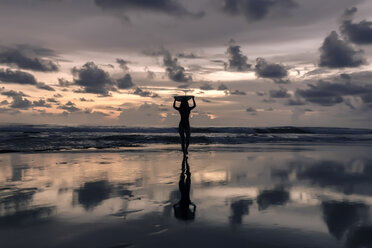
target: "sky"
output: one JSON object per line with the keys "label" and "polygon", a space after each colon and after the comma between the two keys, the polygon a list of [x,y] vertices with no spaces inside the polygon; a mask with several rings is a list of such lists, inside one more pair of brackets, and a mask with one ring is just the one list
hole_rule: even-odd
{"label": "sky", "polygon": [[172,107],[174,95],[195,95],[197,106],[192,112],[191,126],[240,126],[253,127],[276,126],[320,126],[369,128],[372,118],[372,2],[364,0],[149,0],[0,0],[0,114],[0,124],[37,124],[133,126],[178,126],[179,114]]}

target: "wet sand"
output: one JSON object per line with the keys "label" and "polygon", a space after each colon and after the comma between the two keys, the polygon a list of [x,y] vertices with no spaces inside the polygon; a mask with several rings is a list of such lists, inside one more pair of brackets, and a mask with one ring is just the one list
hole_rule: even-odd
{"label": "wet sand", "polygon": [[[192,147],[188,161],[189,169],[182,170],[182,153],[172,148],[161,147],[133,150],[129,152],[103,152],[13,153],[0,155],[0,233],[1,247],[297,247],[356,247],[371,246],[372,164],[371,147],[351,145],[345,146],[255,145],[220,147]],[[196,206],[195,211],[190,203],[187,209],[180,207],[180,198],[189,200]]]}

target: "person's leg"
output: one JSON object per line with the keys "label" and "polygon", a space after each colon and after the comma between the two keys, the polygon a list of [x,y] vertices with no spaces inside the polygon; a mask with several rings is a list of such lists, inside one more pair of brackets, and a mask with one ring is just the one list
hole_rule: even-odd
{"label": "person's leg", "polygon": [[186,127],[188,128],[185,128],[186,138],[186,154],[188,154],[188,149],[190,141],[190,127]]}
{"label": "person's leg", "polygon": [[185,154],[186,150],[185,145],[185,132],[183,127],[181,126],[183,125],[179,125],[179,134],[181,138],[181,147],[184,154]]}

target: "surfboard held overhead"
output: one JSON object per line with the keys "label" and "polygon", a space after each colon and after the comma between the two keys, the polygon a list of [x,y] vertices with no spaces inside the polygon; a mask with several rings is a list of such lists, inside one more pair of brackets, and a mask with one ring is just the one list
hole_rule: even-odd
{"label": "surfboard held overhead", "polygon": [[191,95],[187,95],[189,96],[174,96],[174,99],[177,101],[182,101],[182,99],[187,98],[185,99],[189,100],[193,98],[195,97]]}

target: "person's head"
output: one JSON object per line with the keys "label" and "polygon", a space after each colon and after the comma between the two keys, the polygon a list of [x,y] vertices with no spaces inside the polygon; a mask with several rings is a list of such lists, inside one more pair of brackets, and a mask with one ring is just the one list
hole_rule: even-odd
{"label": "person's head", "polygon": [[187,98],[182,98],[180,105],[180,108],[184,108],[189,107],[188,101]]}

